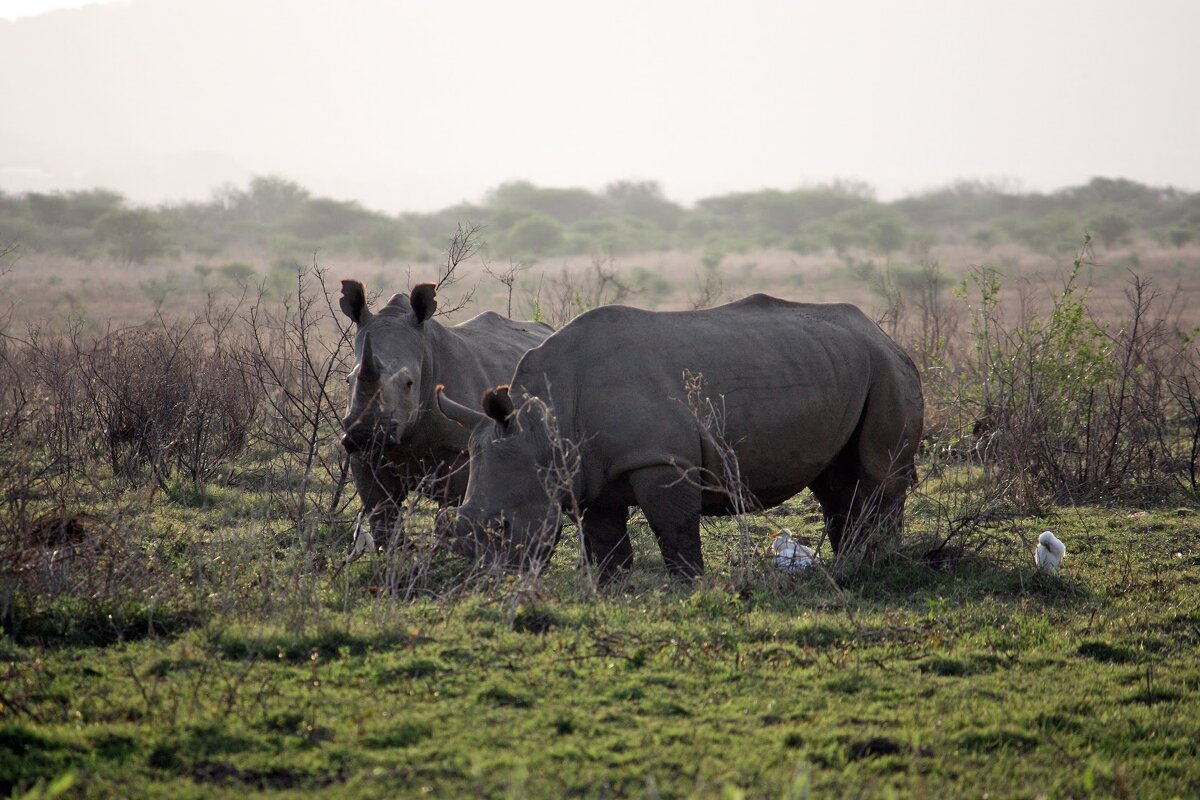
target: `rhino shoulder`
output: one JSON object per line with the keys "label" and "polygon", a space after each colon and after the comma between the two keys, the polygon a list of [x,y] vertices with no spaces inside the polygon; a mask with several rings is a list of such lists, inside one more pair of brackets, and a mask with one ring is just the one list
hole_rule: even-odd
{"label": "rhino shoulder", "polygon": [[537,320],[523,320],[509,319],[505,318],[504,321],[510,329],[543,337],[548,336],[555,333],[555,328],[544,322]]}
{"label": "rhino shoulder", "polygon": [[505,321],[504,317],[496,312],[488,309],[473,317],[453,326],[458,329],[467,329],[477,327],[489,327],[494,326]]}
{"label": "rhino shoulder", "polygon": [[857,306],[849,303],[812,303],[789,300],[762,293],[756,293],[715,308],[711,311],[722,311],[735,313],[798,315],[821,325],[830,325],[840,328],[852,329],[856,327],[876,328],[876,324]]}
{"label": "rhino shoulder", "polygon": [[486,331],[490,332],[501,331],[510,331],[544,337],[554,333],[554,328],[540,321],[510,319],[494,311],[489,310],[484,312],[453,327],[460,331]]}
{"label": "rhino shoulder", "polygon": [[726,307],[745,306],[790,306],[803,305],[760,292],[751,294],[739,299],[726,304]]}
{"label": "rhino shoulder", "polygon": [[488,310],[454,326],[456,330],[465,332],[472,331],[500,331],[513,329],[512,321],[492,310]]}

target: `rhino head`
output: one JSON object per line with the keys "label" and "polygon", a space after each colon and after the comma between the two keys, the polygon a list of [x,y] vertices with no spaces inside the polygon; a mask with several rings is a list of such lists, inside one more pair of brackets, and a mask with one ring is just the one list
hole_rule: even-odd
{"label": "rhino head", "polygon": [[423,283],[413,287],[410,295],[396,294],[378,313],[368,309],[365,286],[359,281],[344,280],[339,308],[358,326],[354,341],[356,362],[348,377],[349,395],[347,414],[343,421],[344,434],[341,441],[347,452],[382,457],[400,447],[420,416],[425,389],[424,381],[432,380],[425,343],[427,322],[436,310],[435,284]]}
{"label": "rhino head", "polygon": [[469,446],[470,472],[462,506],[439,515],[438,531],[451,541],[453,548],[466,557],[516,569],[545,564],[561,532],[563,499],[572,489],[572,457],[564,452],[549,408],[538,398],[529,398],[518,408],[514,408],[507,385],[488,390],[482,399],[483,413],[454,402],[437,387],[437,405],[443,415],[471,430]]}

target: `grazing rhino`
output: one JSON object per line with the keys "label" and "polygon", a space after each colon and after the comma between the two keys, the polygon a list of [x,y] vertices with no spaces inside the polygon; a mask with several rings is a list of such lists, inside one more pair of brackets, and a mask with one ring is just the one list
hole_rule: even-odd
{"label": "grazing rhino", "polygon": [[510,375],[520,356],[554,331],[541,322],[510,320],[490,311],[455,326],[444,326],[432,318],[437,306],[435,284],[419,284],[408,294],[396,294],[376,313],[368,308],[365,286],[359,281],[343,280],[340,308],[357,327],[354,343],[357,363],[348,376],[350,391],[342,445],[350,455],[351,468],[363,509],[355,535],[355,558],[365,547],[365,537],[359,537],[363,517],[367,518],[376,539],[386,546],[402,522],[401,505],[409,491],[419,488],[444,503],[461,501],[467,484],[467,432],[433,411],[434,388],[443,383],[451,395],[476,398],[488,387]]}
{"label": "grazing rhino", "polygon": [[[557,538],[564,501],[581,510],[582,547],[605,579],[632,563],[632,550],[626,528],[628,506],[641,506],[672,574],[689,580],[702,572],[700,516],[734,513],[730,492],[722,490],[720,478],[732,464],[722,453],[734,452],[744,497],[766,509],[809,487],[821,503],[832,546],[839,551],[864,522],[898,535],[906,492],[915,482],[914,456],[922,433],[923,401],[919,376],[910,358],[854,305],[794,303],[759,294],[710,310],[657,313],[618,305],[599,308],[583,314],[522,357],[510,384],[485,393],[482,413],[438,394],[441,412],[470,429],[470,473],[463,506],[439,516],[439,527],[468,556],[498,560],[510,566],[547,556]],[[717,436],[689,404],[684,375],[703,375],[704,392],[721,418],[723,429]]]}

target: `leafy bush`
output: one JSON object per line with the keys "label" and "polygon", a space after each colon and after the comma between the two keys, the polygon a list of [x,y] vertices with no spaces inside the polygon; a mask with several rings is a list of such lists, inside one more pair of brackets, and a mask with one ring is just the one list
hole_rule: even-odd
{"label": "leafy bush", "polygon": [[145,210],[114,210],[105,214],[96,221],[94,230],[97,236],[108,244],[113,255],[126,265],[144,262],[165,252],[167,245],[162,225],[156,216]]}
{"label": "leafy bush", "polygon": [[1124,241],[1135,228],[1135,223],[1128,215],[1114,208],[1091,218],[1088,223],[1088,227],[1100,240],[1106,248],[1114,246]]}
{"label": "leafy bush", "polygon": [[564,241],[565,229],[562,224],[543,214],[532,214],[522,219],[511,228],[508,235],[508,248],[515,255],[543,256],[555,250]]}
{"label": "leafy bush", "polygon": [[241,262],[231,262],[218,267],[217,272],[224,278],[240,286],[248,284],[257,274],[255,268],[248,264]]}
{"label": "leafy bush", "polygon": [[1010,488],[1010,497],[1023,508],[1037,509],[1047,501],[1075,503],[1120,499],[1139,503],[1161,498],[1180,483],[1194,489],[1200,418],[1197,414],[1198,373],[1194,342],[1182,341],[1155,304],[1158,296],[1136,275],[1127,290],[1128,314],[1121,326],[1102,325],[1093,318],[1087,306],[1087,291],[1078,285],[1087,252],[1085,247],[1046,316],[1028,307],[1023,317],[1010,324],[1000,312],[1000,281],[994,270],[978,270],[959,292],[965,301],[973,285],[971,328],[974,351],[971,366],[962,374],[959,388],[967,406],[977,409],[973,433],[980,439],[988,478]]}

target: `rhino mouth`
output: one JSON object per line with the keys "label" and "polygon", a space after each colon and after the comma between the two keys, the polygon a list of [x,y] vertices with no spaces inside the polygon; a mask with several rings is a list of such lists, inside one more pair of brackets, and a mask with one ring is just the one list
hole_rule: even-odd
{"label": "rhino mouth", "polygon": [[[454,552],[472,561],[510,571],[545,566],[561,535],[561,521],[547,520],[531,529],[520,528],[504,515],[476,523],[454,509],[446,509],[439,513],[435,526],[440,538],[449,544]],[[525,532],[514,536],[514,529]]]}
{"label": "rhino mouth", "polygon": [[395,425],[373,427],[359,426],[347,430],[342,437],[341,443],[346,452],[352,454],[387,456],[396,456],[403,447]]}
{"label": "rhino mouth", "polygon": [[507,568],[514,567],[513,554],[519,550],[512,536],[513,524],[504,515],[477,523],[454,509],[446,509],[439,513],[435,527],[441,538],[448,543],[453,551],[470,560],[481,561]]}

